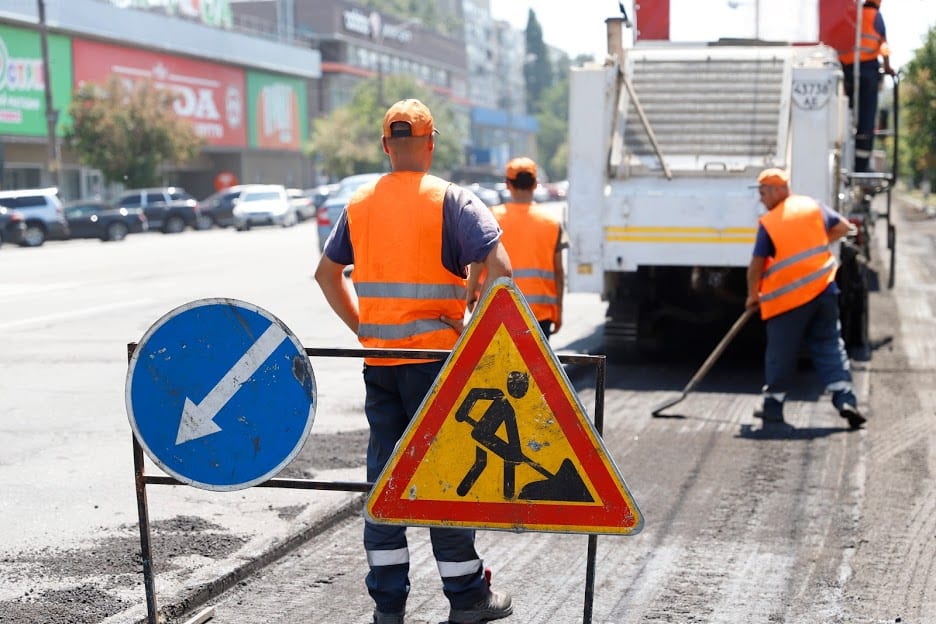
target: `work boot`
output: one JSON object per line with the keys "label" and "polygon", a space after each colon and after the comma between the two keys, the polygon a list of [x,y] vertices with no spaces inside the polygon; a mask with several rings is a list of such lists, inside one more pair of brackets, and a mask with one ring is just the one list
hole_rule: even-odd
{"label": "work boot", "polygon": [[511,603],[511,598],[508,594],[489,589],[483,599],[466,609],[458,609],[451,607],[448,620],[450,624],[479,624],[503,618],[511,615],[513,611]]}
{"label": "work boot", "polygon": [[772,398],[764,398],[762,409],[754,411],[754,417],[762,419],[765,424],[770,423],[784,423],[783,410],[783,403]]}
{"label": "work boot", "polygon": [[851,429],[854,430],[860,429],[866,421],[866,419],[857,409],[854,405],[847,403],[841,406],[838,410],[841,417],[846,418]]}
{"label": "work boot", "polygon": [[373,616],[373,624],[404,624],[404,612],[394,613],[386,613],[375,609]]}

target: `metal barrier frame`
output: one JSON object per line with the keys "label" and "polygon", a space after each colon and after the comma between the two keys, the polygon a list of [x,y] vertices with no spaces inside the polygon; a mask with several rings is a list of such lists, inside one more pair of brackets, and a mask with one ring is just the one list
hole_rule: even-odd
{"label": "metal barrier frame", "polygon": [[[146,474],[144,468],[144,452],[135,435],[132,437],[136,495],[140,535],[141,554],[147,607],[147,624],[160,624],[155,588],[151,542],[151,534],[146,489],[146,485],[189,485],[171,477]],[[335,348],[304,348],[307,357],[366,357],[412,359],[447,359],[451,352],[446,350]],[[562,353],[556,353],[557,360],[565,364],[590,365],[595,367],[595,400],[593,424],[599,436],[603,433],[603,419],[607,365],[605,356]],[[368,493],[374,484],[367,482],[320,481],[303,479],[274,478],[251,487],[265,487],[356,492]],[[589,533],[588,537],[583,616],[583,624],[591,624],[594,598],[595,568],[598,534]],[[200,613],[185,624],[198,624],[212,618],[215,611],[211,608]],[[132,342],[127,345],[128,365],[139,343]]]}

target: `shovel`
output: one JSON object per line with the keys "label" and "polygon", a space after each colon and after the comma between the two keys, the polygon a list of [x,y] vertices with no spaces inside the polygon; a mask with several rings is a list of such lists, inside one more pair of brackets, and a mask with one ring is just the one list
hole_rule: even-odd
{"label": "shovel", "polygon": [[747,308],[731,327],[687,384],[683,390],[680,396],[659,404],[652,412],[652,416],[660,417],[662,411],[682,401],[695,387],[709,371],[730,343],[757,309],[758,308]]}

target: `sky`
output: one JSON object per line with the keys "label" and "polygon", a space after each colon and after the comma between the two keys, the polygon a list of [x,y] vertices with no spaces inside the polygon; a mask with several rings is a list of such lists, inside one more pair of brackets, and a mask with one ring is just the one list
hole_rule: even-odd
{"label": "sky", "polygon": [[[571,57],[581,54],[589,54],[602,59],[606,50],[605,18],[620,16],[617,0],[578,0],[574,2],[555,0],[490,0],[492,17],[505,20],[522,30],[526,26],[528,10],[532,8],[543,30],[545,43],[566,51]],[[896,69],[910,61],[929,29],[936,26],[936,0],[882,0],[881,13],[885,20],[889,44],[892,50],[891,63]],[[729,4],[736,9],[743,4],[751,4],[757,0],[671,0],[672,17],[671,22],[672,29],[688,33],[699,30],[697,40],[711,40],[723,36],[753,36],[754,32],[708,33],[696,25],[702,23],[712,23],[711,10],[700,19],[688,15],[693,8],[712,7],[721,10],[722,25],[733,16],[740,16],[744,10],[730,11]],[[634,19],[633,0],[625,0],[624,5],[630,18]],[[752,19],[748,30],[754,31]],[[686,16],[680,23],[679,15]]]}

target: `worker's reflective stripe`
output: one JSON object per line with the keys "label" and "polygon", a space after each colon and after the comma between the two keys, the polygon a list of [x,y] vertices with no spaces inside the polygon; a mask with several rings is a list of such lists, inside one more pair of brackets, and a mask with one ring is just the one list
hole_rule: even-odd
{"label": "worker's reflective stripe", "polygon": [[857,157],[867,158],[871,156],[873,152],[871,150],[857,149],[855,151]]}
{"label": "worker's reflective stripe", "polygon": [[557,297],[550,296],[546,295],[535,296],[525,297],[528,303],[533,304],[558,305],[558,301]]}
{"label": "worker's reflective stripe", "polygon": [[512,273],[513,279],[522,278],[539,278],[552,280],[556,277],[554,271],[538,269],[515,269]]}
{"label": "worker's reflective stripe", "polygon": [[785,392],[773,393],[768,393],[767,392],[763,393],[763,398],[769,398],[781,403],[783,403],[785,399],[786,394]]}
{"label": "worker's reflective stripe", "polygon": [[441,577],[446,578],[465,576],[479,571],[483,562],[479,559],[460,562],[453,562],[437,561],[438,569]]}
{"label": "worker's reflective stripe", "polygon": [[820,269],[800,279],[790,283],[770,293],[761,294],[760,301],[769,301],[788,293],[800,287],[824,276],[835,269],[836,263],[834,257],[830,257]]}
{"label": "worker's reflective stripe", "polygon": [[826,386],[826,390],[830,392],[852,391],[852,383],[848,381],[843,380],[830,383]]}
{"label": "worker's reflective stripe", "polygon": [[368,550],[366,553],[369,567],[378,567],[405,564],[409,562],[409,555],[408,548],[404,548],[388,550]]}
{"label": "worker's reflective stripe", "polygon": [[364,282],[357,282],[355,287],[359,297],[380,298],[425,299],[464,299],[466,295],[466,288],[452,284],[431,284]]}
{"label": "worker's reflective stripe", "polygon": [[424,319],[398,324],[360,324],[358,328],[358,337],[362,339],[371,338],[389,340],[409,338],[417,335],[450,328],[451,326],[437,319]]}
{"label": "worker's reflective stripe", "polygon": [[822,245],[814,248],[805,250],[776,263],[770,265],[770,267],[764,272],[763,276],[766,277],[787,266],[789,266],[797,262],[828,250],[830,248],[826,245]]}

